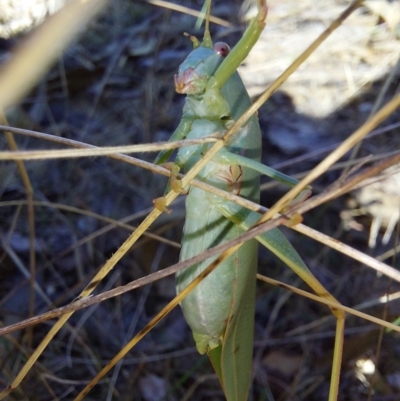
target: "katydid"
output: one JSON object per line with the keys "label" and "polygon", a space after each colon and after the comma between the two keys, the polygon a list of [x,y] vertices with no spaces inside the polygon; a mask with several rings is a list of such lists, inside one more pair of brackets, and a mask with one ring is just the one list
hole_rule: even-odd
{"label": "katydid", "polygon": [[[220,265],[181,302],[183,313],[191,328],[198,352],[208,354],[218,376],[228,401],[247,399],[251,378],[257,260],[257,240],[252,240],[246,243]],[[221,135],[251,106],[251,101],[236,70],[258,38],[265,24],[267,9],[266,0],[258,0],[258,14],[236,47],[230,52],[228,45],[221,43],[212,44],[207,20],[203,43],[191,36],[194,49],[180,66],[175,82],[177,92],[187,95],[180,124],[170,140],[203,138],[209,135]],[[260,201],[259,177],[261,173],[293,185],[296,181],[261,164],[261,133],[257,118],[254,114],[238,131],[200,173],[197,178],[224,190],[256,202]],[[236,237],[257,222],[260,216],[256,213],[245,210],[233,203],[193,187],[189,187],[186,202],[186,215],[180,260],[186,260],[212,247]],[[293,247],[277,228],[265,234],[255,238],[293,269],[320,294],[327,293],[315,279]],[[174,163],[185,171],[189,170],[202,156],[211,145],[193,145],[179,150]],[[215,256],[176,274],[178,294],[213,261]],[[155,163],[166,163],[172,151],[164,151],[157,158]],[[179,189],[174,179],[171,187]]]}
{"label": "katydid", "polygon": [[[181,303],[193,331],[199,351],[208,353],[223,387],[228,400],[246,400],[250,385],[256,264],[256,240],[243,246],[237,253],[215,271],[193,294]],[[223,133],[242,115],[251,103],[236,70],[258,38],[265,23],[267,9],[265,0],[258,0],[259,13],[237,46],[229,53],[227,46],[222,44],[213,45],[207,28],[202,44],[192,37],[195,49],[182,65],[176,80],[178,90],[188,95],[182,120],[172,139],[203,136]],[[260,163],[261,140],[257,118],[253,116],[197,177],[226,190],[257,201],[259,196],[259,173],[266,174],[283,181],[285,177]],[[260,216],[247,211],[224,199],[189,188],[188,203],[188,219],[185,226],[184,244],[181,258],[185,259],[202,251],[236,236],[256,223]],[[321,296],[333,299],[312,275],[285,237],[277,229],[255,238],[287,264]],[[86,298],[122,257],[126,251],[160,214],[159,210],[153,210],[140,226],[111,257],[78,297]],[[0,394],[0,398],[6,397],[21,381],[53,337],[74,312],[68,312],[58,320],[26,363],[11,385]],[[175,162],[186,170],[209,149],[209,145],[191,147],[180,151]],[[178,276],[178,292],[205,266],[200,264],[190,268]],[[118,361],[118,354],[96,377],[97,381]],[[330,400],[334,400],[337,393],[338,372],[331,388]],[[81,399],[97,382],[94,380],[86,386],[77,399]],[[158,163],[166,162],[171,155],[164,151],[157,159]],[[200,207],[200,226],[193,226]],[[336,354],[335,366],[340,367],[340,361]],[[288,177],[285,182],[292,183],[296,182]],[[126,354],[129,344],[120,355]],[[144,328],[137,337],[144,335]],[[208,215],[208,224],[204,224]]]}

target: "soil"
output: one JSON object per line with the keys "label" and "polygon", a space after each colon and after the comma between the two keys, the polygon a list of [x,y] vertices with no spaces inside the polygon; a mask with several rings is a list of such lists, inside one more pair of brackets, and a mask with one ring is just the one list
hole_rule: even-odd
{"label": "soil", "polygon": [[[30,161],[25,163],[34,193],[36,276],[35,303],[29,290],[30,228],[26,203],[26,190],[14,162],[0,162],[0,324],[6,326],[71,302],[152,208],[152,200],[164,194],[167,179],[108,157],[85,158]],[[25,98],[7,113],[10,126],[38,131],[99,146],[112,146],[167,141],[181,119],[184,97],[174,92],[173,75],[192,47],[184,32],[201,36],[202,29],[196,33],[193,17],[141,1],[129,2],[118,0],[93,21]],[[263,162],[297,178],[304,175],[400,90],[400,4],[394,0],[369,1],[352,15],[272,97],[258,112],[263,135]],[[254,379],[250,400],[327,400],[335,322],[327,307],[279,288],[259,283],[257,289]],[[45,351],[22,384],[8,399],[40,400],[73,399],[88,381],[175,295],[174,279],[170,277],[75,313]],[[200,356],[179,308],[175,309],[123,359],[123,363],[94,388],[86,400],[224,400],[224,395],[206,356]],[[269,1],[269,14],[265,31],[239,71],[252,97],[257,97],[351,2],[342,0]],[[386,333],[378,343],[379,327],[349,315],[346,321],[345,342],[339,400],[365,400],[370,390],[373,400],[395,400],[400,390],[399,333]],[[286,229],[282,229],[321,283],[345,305],[364,308],[365,312],[393,322],[400,313],[398,300],[385,304],[379,301],[384,294],[399,291],[399,284],[317,242]],[[185,211],[182,196],[152,227],[151,232],[173,242],[174,246],[149,238],[140,239],[96,289],[96,294],[132,281],[177,262]],[[370,222],[380,210],[363,204],[362,215],[352,218],[350,202],[361,202],[356,194],[339,198],[303,216],[304,223],[374,257],[396,248],[398,240],[397,229],[385,245],[381,241],[383,232],[378,232],[374,248],[368,248]],[[53,324],[54,319],[4,336],[0,342],[0,388],[6,387]],[[385,158],[399,148],[400,110],[395,111],[360,147],[356,155],[347,155],[344,161],[359,167],[363,157]],[[211,13],[229,22],[231,27],[211,26],[214,41],[238,42],[246,25],[244,15],[252,10],[241,9],[241,2],[214,1]],[[260,250],[259,273],[308,290],[307,286],[265,250]],[[339,179],[346,165],[340,164],[331,169],[312,186],[315,195]],[[62,147],[48,141],[16,135],[19,149],[54,149]],[[269,207],[284,193],[285,187],[269,185],[270,180],[263,178],[262,204]],[[1,42],[0,62],[5,63],[18,45],[29,38],[29,33]],[[198,10],[203,3],[199,0],[183,4]],[[137,157],[153,162],[154,154],[144,153]],[[399,199],[394,196],[391,205],[398,212]],[[0,137],[1,150],[9,150],[6,141]],[[375,370],[374,380],[366,369],[372,365]],[[385,262],[398,267],[395,256]],[[391,188],[380,190],[384,199]],[[361,167],[377,159],[367,159]]]}

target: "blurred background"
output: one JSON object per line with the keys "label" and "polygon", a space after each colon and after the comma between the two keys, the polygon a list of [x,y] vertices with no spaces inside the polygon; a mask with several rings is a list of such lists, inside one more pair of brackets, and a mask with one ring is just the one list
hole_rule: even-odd
{"label": "blurred background", "polygon": [[[183,31],[201,37],[203,32],[194,30],[195,18],[145,1],[115,0],[89,25],[20,103],[6,113],[10,125],[100,146],[127,145],[167,140],[180,121],[184,97],[174,92],[173,75],[192,48]],[[167,180],[133,166],[105,157],[25,162],[33,189],[35,225],[36,291],[34,304],[29,290],[29,227],[25,188],[14,162],[0,161],[0,325],[6,326],[72,301],[151,209],[153,199],[163,194]],[[263,134],[263,162],[285,173],[301,177],[399,91],[400,5],[396,0],[366,1],[258,112]],[[259,283],[257,292],[254,382],[250,400],[319,400],[327,398],[335,322],[327,308],[286,291]],[[20,387],[9,396],[9,400],[71,400],[99,369],[175,295],[174,281],[171,277],[76,313],[48,347]],[[88,395],[87,400],[224,400],[223,394],[207,358],[198,354],[180,310],[176,309],[163,321]],[[304,223],[396,267],[397,225],[400,204],[399,167],[395,167],[372,184],[305,214]],[[342,0],[268,1],[269,15],[263,35],[239,71],[251,95],[257,97],[351,2]],[[340,395],[340,400],[364,400],[372,387],[373,400],[395,400],[400,390],[399,333],[387,333],[378,344],[379,327],[348,315]],[[285,228],[285,233],[316,276],[344,305],[363,306],[367,313],[395,321],[400,312],[400,304],[394,301],[385,309],[379,297],[397,291],[399,286],[359,263]],[[140,239],[99,287],[96,293],[119,286],[177,262],[185,212],[183,196],[152,227],[152,232],[176,243],[171,245],[147,238]],[[62,1],[0,1],[0,62],[3,66],[22,42],[30,39],[30,29],[62,6]],[[0,388],[7,386],[54,322],[50,321],[0,337]],[[211,26],[214,41],[237,42],[254,12],[252,3],[213,1],[211,13],[231,23],[229,27]],[[399,147],[400,112],[393,113],[361,146],[354,159],[373,156],[369,162],[385,157]],[[260,250],[259,272],[277,279],[306,289],[296,276],[264,250]],[[20,149],[57,149],[61,145],[20,135],[15,138]],[[261,203],[269,208],[284,192],[286,188],[271,185],[265,177]],[[346,164],[334,168],[312,186],[315,195],[339,178]],[[201,10],[201,0],[171,3]],[[372,366],[376,373],[373,383],[365,369]],[[1,150],[9,150],[6,140],[0,135]],[[156,155],[142,154],[144,160],[153,161]],[[382,347],[379,359],[375,355],[380,343]]]}

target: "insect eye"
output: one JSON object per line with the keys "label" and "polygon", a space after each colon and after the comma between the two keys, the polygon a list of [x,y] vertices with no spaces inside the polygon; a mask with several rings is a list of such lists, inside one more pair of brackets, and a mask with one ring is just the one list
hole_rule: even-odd
{"label": "insect eye", "polygon": [[214,50],[215,52],[223,57],[225,57],[229,54],[230,50],[230,48],[228,44],[221,42],[219,42],[214,45]]}

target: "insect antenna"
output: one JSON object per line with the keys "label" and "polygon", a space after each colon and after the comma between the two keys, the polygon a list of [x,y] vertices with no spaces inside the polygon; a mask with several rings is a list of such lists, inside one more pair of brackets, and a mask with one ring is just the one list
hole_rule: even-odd
{"label": "insect antenna", "polygon": [[204,7],[207,7],[206,14],[205,24],[205,28],[203,40],[203,45],[207,47],[212,47],[213,45],[210,33],[209,26],[210,14],[211,4],[211,0],[206,0],[204,4]]}

